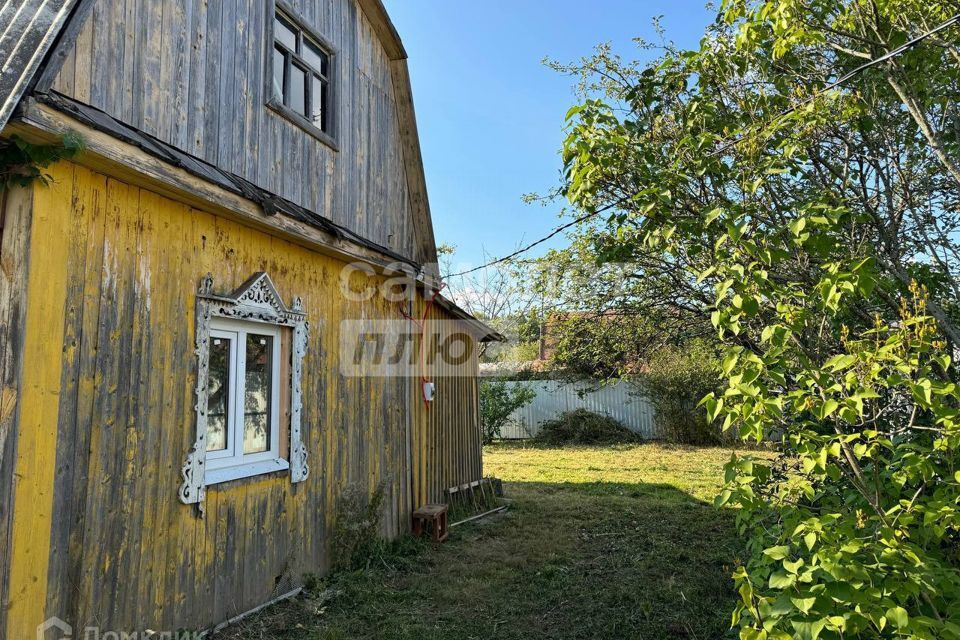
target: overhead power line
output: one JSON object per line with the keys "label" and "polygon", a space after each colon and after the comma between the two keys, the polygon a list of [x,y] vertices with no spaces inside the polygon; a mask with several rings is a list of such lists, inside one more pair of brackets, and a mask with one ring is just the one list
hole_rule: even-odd
{"label": "overhead power line", "polygon": [[[861,64],[806,98],[779,113],[772,121],[779,120],[810,104],[826,93],[841,86],[851,79],[870,68],[887,61],[911,49],[928,38],[960,22],[960,14],[957,14],[928,31],[906,42],[902,45],[876,58]],[[569,228],[591,219],[619,203],[615,203],[579,217],[558,227],[542,238],[519,249],[510,254],[465,271],[445,276],[449,278],[464,276],[513,259],[542,244]],[[710,152],[710,156],[717,155],[726,151],[744,141],[747,136],[741,136]]]}
{"label": "overhead power line", "polygon": [[546,236],[530,244],[525,246],[510,254],[496,259],[485,264],[465,271],[446,276],[446,278],[460,277],[510,260],[551,239],[566,229],[581,223],[601,213],[604,209],[586,214],[558,227]]}

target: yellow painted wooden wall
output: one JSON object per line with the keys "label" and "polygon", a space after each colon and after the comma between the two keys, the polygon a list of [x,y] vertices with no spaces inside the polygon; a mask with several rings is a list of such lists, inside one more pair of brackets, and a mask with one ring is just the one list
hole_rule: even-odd
{"label": "yellow painted wooden wall", "polygon": [[[410,391],[418,386],[402,378],[349,378],[339,375],[338,324],[342,318],[396,318],[396,306],[376,298],[366,302],[349,302],[338,292],[341,262],[229,220],[206,213],[68,162],[52,167],[53,185],[34,189],[33,213],[10,566],[7,639],[33,638],[36,624],[53,614],[78,627],[89,625],[116,630],[203,628],[250,609],[297,584],[304,572],[323,571],[331,562],[325,550],[338,494],[351,483],[372,492],[381,481],[386,485],[384,536],[406,533],[413,504],[439,498],[443,488],[480,477],[475,379],[438,377],[438,400],[428,413]],[[194,437],[194,308],[196,287],[206,272],[214,274],[216,291],[230,292],[256,271],[267,271],[287,302],[300,295],[312,329],[305,362],[303,428],[312,472],[307,482],[293,486],[284,474],[210,487],[207,493],[205,518],[177,500],[181,465]],[[407,431],[411,434],[412,469],[407,460]]]}
{"label": "yellow painted wooden wall", "polygon": [[[422,400],[420,386],[414,385],[414,405],[419,412],[413,457],[415,473],[414,492],[418,504],[445,501],[448,488],[477,480],[482,477],[482,448],[479,421],[478,388],[477,384],[478,362],[474,355],[461,363],[457,357],[442,358],[433,350],[434,356],[428,364],[427,371],[436,386],[436,399],[428,407]],[[442,342],[452,337],[469,343],[469,349],[472,354],[476,347],[474,339],[467,334],[463,324],[451,322],[450,314],[435,305],[431,305],[428,314],[428,333],[436,333],[438,341]],[[418,307],[422,316],[425,303],[421,300]]]}

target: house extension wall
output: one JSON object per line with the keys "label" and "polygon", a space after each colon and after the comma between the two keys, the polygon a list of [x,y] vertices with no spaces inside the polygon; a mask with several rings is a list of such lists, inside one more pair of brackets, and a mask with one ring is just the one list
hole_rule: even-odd
{"label": "house extension wall", "polygon": [[[79,628],[92,624],[108,631],[202,629],[258,605],[297,584],[304,572],[322,571],[331,563],[326,549],[337,498],[351,484],[370,492],[382,481],[386,488],[383,535],[395,536],[408,530],[412,504],[437,493],[427,488],[479,474],[479,449],[471,450],[461,472],[442,475],[437,457],[428,457],[426,432],[436,441],[472,447],[465,436],[446,436],[445,413],[432,412],[427,432],[425,411],[414,404],[414,383],[404,378],[350,378],[339,375],[338,325],[342,318],[397,318],[396,305],[378,299],[351,303],[339,291],[341,262],[232,221],[187,206],[71,163],[52,166],[53,185],[34,188],[29,243],[30,265],[26,301],[11,545],[2,551],[10,561],[6,638],[33,638],[37,624],[54,615]],[[312,474],[306,482],[294,486],[286,474],[264,476],[208,488],[205,518],[177,499],[181,466],[194,437],[194,303],[198,282],[211,271],[217,291],[230,292],[256,271],[267,271],[287,302],[300,295],[310,323],[309,350],[305,357],[303,430]],[[410,457],[415,456],[421,477],[415,481]],[[467,433],[467,416],[454,431]]]}
{"label": "house extension wall", "polygon": [[[418,504],[446,502],[446,489],[474,481],[482,478],[482,454],[481,433],[479,425],[478,362],[476,357],[467,358],[462,363],[456,358],[433,357],[428,364],[429,376],[436,386],[435,401],[428,406],[423,402],[420,388],[416,384],[414,402],[420,415],[416,423],[412,461],[414,468],[414,493]],[[473,350],[476,344],[465,333],[462,324],[453,322],[447,312],[432,304],[427,313],[427,329],[440,343],[453,338],[469,343],[468,349]],[[420,299],[419,308],[422,316],[427,303]]]}

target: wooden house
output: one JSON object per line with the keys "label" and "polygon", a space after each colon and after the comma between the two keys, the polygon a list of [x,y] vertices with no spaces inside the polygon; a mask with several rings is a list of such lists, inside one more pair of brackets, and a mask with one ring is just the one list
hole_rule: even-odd
{"label": "wooden house", "polygon": [[[306,572],[322,573],[332,564],[330,539],[340,497],[353,487],[367,494],[384,488],[383,537],[408,533],[412,509],[442,499],[444,489],[482,476],[475,358],[438,359],[429,373],[406,359],[402,376],[345,374],[344,327],[354,321],[457,327],[473,342],[497,337],[439,294],[436,254],[404,48],[379,0],[5,0],[0,5],[0,136],[48,146],[73,131],[84,140],[83,153],[45,168],[51,180],[5,190],[0,221],[0,635],[12,640],[31,639],[44,621],[117,633],[208,628],[297,589]],[[350,293],[375,290],[399,278],[406,301]]]}

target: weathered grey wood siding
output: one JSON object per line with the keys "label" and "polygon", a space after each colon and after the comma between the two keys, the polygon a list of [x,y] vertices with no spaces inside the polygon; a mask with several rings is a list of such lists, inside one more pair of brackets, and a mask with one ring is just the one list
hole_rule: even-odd
{"label": "weathered grey wood siding", "polygon": [[431,261],[431,245],[418,240],[412,219],[391,62],[366,15],[352,0],[290,0],[301,19],[335,46],[334,82],[337,152],[266,106],[266,36],[274,8],[271,0],[98,0],[52,87],[56,91],[100,109],[119,120],[326,217],[375,242],[422,263]]}

